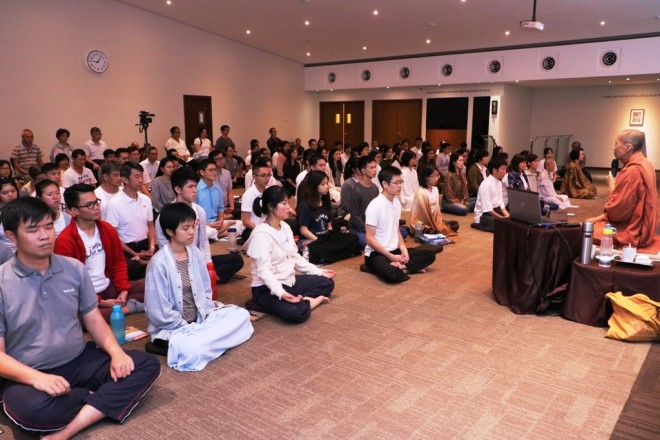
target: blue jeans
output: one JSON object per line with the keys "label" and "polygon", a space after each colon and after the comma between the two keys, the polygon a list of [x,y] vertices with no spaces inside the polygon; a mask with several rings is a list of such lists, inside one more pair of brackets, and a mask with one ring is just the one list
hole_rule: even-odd
{"label": "blue jeans", "polygon": [[472,197],[468,199],[468,200],[466,205],[456,203],[452,203],[445,201],[447,200],[442,199],[441,204],[442,211],[445,212],[457,215],[464,216],[469,212],[473,211],[476,204],[476,197]]}

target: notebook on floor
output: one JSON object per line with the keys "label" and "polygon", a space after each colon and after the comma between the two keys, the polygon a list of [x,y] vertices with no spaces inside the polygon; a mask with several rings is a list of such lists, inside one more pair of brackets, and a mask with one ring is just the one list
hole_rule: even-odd
{"label": "notebook on floor", "polygon": [[567,218],[566,213],[557,213],[551,218],[542,217],[541,205],[539,193],[535,192],[507,188],[509,205],[509,210],[510,218],[519,221],[530,224],[536,224],[540,225],[547,224],[563,224],[567,223]]}

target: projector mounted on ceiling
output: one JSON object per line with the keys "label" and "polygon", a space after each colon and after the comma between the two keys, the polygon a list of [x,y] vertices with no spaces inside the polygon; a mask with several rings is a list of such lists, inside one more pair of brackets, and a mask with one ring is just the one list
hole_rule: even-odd
{"label": "projector mounted on ceiling", "polygon": [[520,21],[520,27],[523,29],[528,29],[540,31],[543,31],[545,25],[541,22],[536,20],[536,0],[534,0],[533,5],[533,12],[531,20],[524,20]]}

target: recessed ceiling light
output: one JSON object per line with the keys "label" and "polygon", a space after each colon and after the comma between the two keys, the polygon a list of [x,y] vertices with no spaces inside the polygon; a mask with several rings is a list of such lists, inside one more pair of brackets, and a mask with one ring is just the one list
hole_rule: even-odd
{"label": "recessed ceiling light", "polygon": [[428,38],[426,41],[426,44],[430,44],[431,42],[430,38],[429,40]]}
{"label": "recessed ceiling light", "polygon": [[603,26],[607,23],[605,21],[601,21],[600,24],[602,26]]}
{"label": "recessed ceiling light", "polygon": [[307,51],[306,56],[310,57],[308,56],[311,56],[311,54],[312,53],[308,52]]}
{"label": "recessed ceiling light", "polygon": [[167,0],[166,3],[167,5],[171,5],[172,3],[172,1],[171,0]]}
{"label": "recessed ceiling light", "polygon": [[510,35],[510,31],[505,31],[505,35],[508,35],[506,36]]}
{"label": "recessed ceiling light", "polygon": [[247,35],[251,34],[251,32],[248,28],[248,30],[246,30],[246,34],[249,34]]}
{"label": "recessed ceiling light", "polygon": [[442,84],[438,83],[440,84],[437,84],[438,87],[442,86]]}
{"label": "recessed ceiling light", "polygon": [[373,13],[373,15],[377,16],[379,14],[378,10],[374,10]]}
{"label": "recessed ceiling light", "polygon": [[465,0],[461,0],[462,3],[463,1],[463,3],[467,1]]}
{"label": "recessed ceiling light", "polygon": [[630,79],[631,78],[626,78],[626,81],[629,81]]}
{"label": "recessed ceiling light", "polygon": [[518,81],[520,80],[515,80],[516,83],[520,82]]}
{"label": "recessed ceiling light", "polygon": [[389,89],[391,87],[387,86],[386,89]]}
{"label": "recessed ceiling light", "polygon": [[610,81],[612,80],[608,81],[608,84],[611,84],[612,81]]}
{"label": "recessed ceiling light", "polygon": [[366,51],[367,50],[367,46],[363,46],[363,48],[362,49]]}
{"label": "recessed ceiling light", "polygon": [[333,90],[334,89],[330,89],[331,93]]}
{"label": "recessed ceiling light", "polygon": [[309,26],[310,22],[307,20],[303,23],[307,26]]}

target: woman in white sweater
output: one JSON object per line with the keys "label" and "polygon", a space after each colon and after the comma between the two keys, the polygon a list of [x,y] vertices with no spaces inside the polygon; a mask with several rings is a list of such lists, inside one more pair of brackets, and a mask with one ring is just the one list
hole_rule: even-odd
{"label": "woman in white sweater", "polygon": [[[318,268],[300,256],[290,227],[285,221],[289,214],[288,194],[278,185],[266,189],[261,197],[256,198],[252,208],[256,215],[266,215],[266,221],[254,228],[246,245],[248,254],[251,258],[252,294],[254,301],[268,313],[278,316],[287,322],[298,323],[306,321],[314,308],[327,301],[334,288],[335,271]],[[305,275],[295,275],[296,270]]]}

